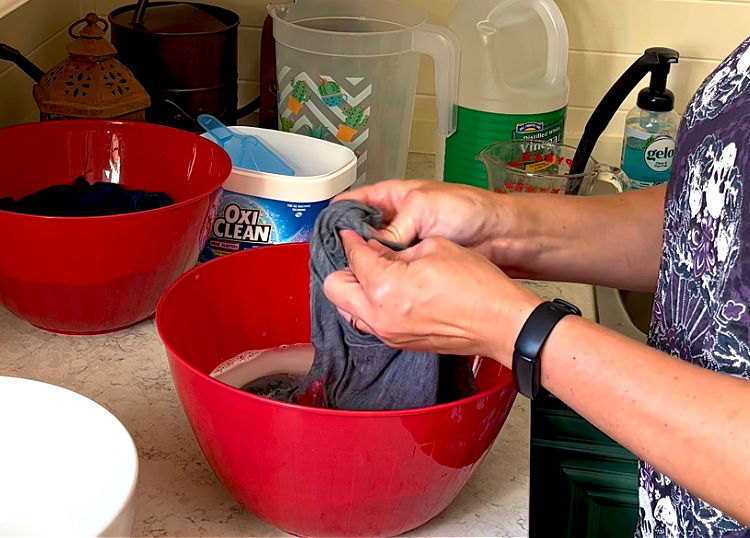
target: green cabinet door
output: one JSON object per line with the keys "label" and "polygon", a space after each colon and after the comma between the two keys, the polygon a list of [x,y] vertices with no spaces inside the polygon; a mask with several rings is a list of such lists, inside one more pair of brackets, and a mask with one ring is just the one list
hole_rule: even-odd
{"label": "green cabinet door", "polygon": [[531,424],[530,499],[530,538],[568,537],[573,538],[632,538],[638,516],[637,499],[637,459],[630,453],[555,398],[548,397],[532,402]]}

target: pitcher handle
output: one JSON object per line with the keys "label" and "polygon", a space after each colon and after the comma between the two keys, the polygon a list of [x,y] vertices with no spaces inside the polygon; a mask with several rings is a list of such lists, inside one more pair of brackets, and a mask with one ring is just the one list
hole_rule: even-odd
{"label": "pitcher handle", "polygon": [[597,163],[595,167],[595,179],[598,181],[602,181],[611,185],[620,193],[629,190],[631,185],[630,179],[627,176],[621,169],[613,166],[601,163]]}
{"label": "pitcher handle", "polygon": [[430,24],[423,24],[413,32],[412,45],[413,51],[431,56],[435,64],[435,85],[437,116],[437,134],[447,137],[456,131],[457,113],[456,108],[458,89],[459,44],[455,34],[446,28]]}
{"label": "pitcher handle", "polygon": [[446,139],[455,132],[457,123],[458,72],[459,66],[459,43],[455,34],[446,28],[429,24],[423,24],[413,32],[412,43],[412,50],[419,53],[430,55],[433,59],[435,66],[435,84],[437,119],[437,153],[435,161],[435,180],[443,181],[445,147]]}

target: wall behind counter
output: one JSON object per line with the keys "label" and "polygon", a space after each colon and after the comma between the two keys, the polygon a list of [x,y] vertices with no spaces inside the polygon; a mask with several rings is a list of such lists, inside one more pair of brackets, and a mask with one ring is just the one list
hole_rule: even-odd
{"label": "wall behind counter", "polygon": [[[749,33],[747,23],[750,19],[750,0],[557,0],[567,22],[570,38],[569,75],[571,83],[569,116],[566,130],[568,143],[575,144],[591,112],[611,84],[644,49],[650,46],[668,46],[680,50],[682,58],[670,77],[670,87],[676,93],[677,107],[681,112],[703,78]],[[46,71],[65,56],[65,46],[70,40],[67,35],[67,26],[90,10],[104,17],[114,8],[131,3],[117,0],[31,0],[0,20],[0,40],[17,48]],[[239,36],[239,102],[243,105],[258,94],[260,28],[264,20],[266,0],[203,0],[235,10],[241,17]],[[37,113],[31,93],[32,81],[16,67],[3,63],[0,67],[0,126],[36,120]],[[411,151],[435,153],[434,73],[431,59],[422,59],[411,139]],[[604,162],[618,163],[625,112],[634,105],[635,96],[631,95],[613,120],[594,154]],[[433,23],[444,24],[456,0],[406,0],[427,10]]]}
{"label": "wall behind counter", "polygon": [[[65,46],[70,40],[67,34],[68,26],[93,9],[94,0],[30,0],[0,19],[0,41],[17,49],[45,71],[53,66],[66,56]],[[38,114],[32,95],[33,81],[12,63],[0,61],[0,127],[37,120]]]}

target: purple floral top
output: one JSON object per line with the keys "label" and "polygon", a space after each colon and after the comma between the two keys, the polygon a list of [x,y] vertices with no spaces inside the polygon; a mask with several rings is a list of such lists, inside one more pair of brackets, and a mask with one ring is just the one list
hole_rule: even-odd
{"label": "purple floral top", "polygon": [[[749,37],[706,79],[687,108],[682,123],[665,205],[664,248],[649,339],[650,346],[705,368],[750,380],[750,41]],[[645,462],[641,462],[639,472],[640,521],[635,536],[644,538],[699,537],[750,537],[750,530],[688,492]]]}

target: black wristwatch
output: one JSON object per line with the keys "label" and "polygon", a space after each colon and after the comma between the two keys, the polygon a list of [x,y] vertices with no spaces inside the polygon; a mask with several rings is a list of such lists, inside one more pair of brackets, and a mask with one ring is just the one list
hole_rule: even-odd
{"label": "black wristwatch", "polygon": [[515,384],[519,392],[531,399],[536,398],[540,390],[541,370],[538,357],[545,342],[557,323],[564,317],[571,314],[581,316],[580,308],[559,298],[539,304],[532,312],[522,328],[515,342],[512,366]]}

